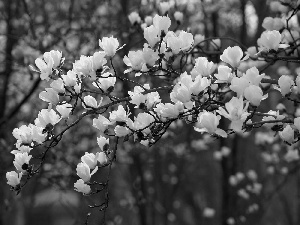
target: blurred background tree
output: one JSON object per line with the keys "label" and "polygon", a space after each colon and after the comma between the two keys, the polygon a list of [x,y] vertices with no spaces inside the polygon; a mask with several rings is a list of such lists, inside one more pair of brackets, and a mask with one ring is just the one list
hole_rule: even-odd
{"label": "blurred background tree", "polygon": [[[95,152],[98,147],[95,141],[97,135],[90,125],[92,117],[81,122],[80,129],[71,129],[63,141],[48,154],[41,174],[29,183],[22,192],[22,198],[14,195],[6,184],[5,173],[11,169],[13,156],[10,152],[15,141],[11,134],[13,129],[21,124],[33,121],[40,108],[41,101],[37,101],[39,92],[45,87],[36,73],[30,70],[29,65],[34,64],[34,60],[45,52],[53,49],[62,51],[66,59],[65,68],[70,69],[74,60],[79,58],[81,54],[88,55],[99,49],[98,40],[104,36],[115,36],[125,46],[115,58],[119,75],[124,71],[123,58],[129,50],[141,48],[144,42],[143,32],[139,24],[131,25],[127,15],[136,10],[143,19],[149,15],[168,13],[171,18],[176,10],[184,13],[183,24],[173,24],[174,29],[188,29],[194,34],[201,34],[208,38],[221,38],[220,51],[207,55],[212,62],[218,63],[222,50],[229,46],[240,45],[245,49],[254,45],[263,30],[262,24],[265,17],[279,14],[270,9],[270,0],[195,0],[161,1],[173,4],[168,12],[164,12],[159,1],[149,0],[104,0],[100,1],[86,0],[0,0],[0,7],[0,200],[0,225],[13,224],[17,225],[30,224],[84,224],[89,209],[86,206],[90,199],[84,198],[73,190],[73,185],[76,178],[75,167],[84,151]],[[126,141],[118,153],[117,160],[111,176],[110,201],[106,217],[107,224],[212,224],[283,224],[296,225],[300,223],[300,180],[297,161],[287,164],[283,159],[285,156],[273,153],[281,147],[275,139],[264,133],[259,133],[260,137],[235,135],[225,140],[216,140],[209,136],[195,133],[193,127],[176,121],[158,144],[149,149]],[[133,86],[125,82],[118,84],[117,91],[120,96],[126,96]],[[93,212],[89,219],[89,224],[94,224],[104,216],[99,212]],[[281,70],[288,69],[292,74],[297,65],[289,64],[279,64]],[[273,67],[264,71],[267,75],[276,76],[278,67]],[[270,101],[265,111],[276,108],[277,103]],[[251,196],[247,195],[247,188],[256,188]],[[160,78],[151,82],[160,82]]]}

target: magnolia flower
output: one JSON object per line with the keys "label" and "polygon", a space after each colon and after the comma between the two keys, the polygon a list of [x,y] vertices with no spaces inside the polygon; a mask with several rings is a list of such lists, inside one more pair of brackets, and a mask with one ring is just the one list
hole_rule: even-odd
{"label": "magnolia flower", "polygon": [[81,161],[87,165],[88,165],[90,169],[94,169],[97,165],[97,153],[96,155],[92,153],[89,153],[85,152],[85,155],[81,157]]}
{"label": "magnolia flower", "polygon": [[82,179],[78,179],[76,183],[74,183],[74,187],[77,192],[80,192],[84,194],[89,194],[91,191],[91,189],[89,185],[85,184],[83,180]]}
{"label": "magnolia flower", "polygon": [[116,136],[119,137],[123,137],[131,133],[131,131],[126,127],[117,125],[114,130]]}
{"label": "magnolia flower", "polygon": [[52,50],[49,52],[44,53],[44,58],[47,57],[45,58],[51,57],[53,61],[53,67],[54,69],[57,68],[60,64],[62,56],[62,52],[61,52],[57,50]]}
{"label": "magnolia flower", "polygon": [[65,86],[70,87],[72,87],[76,85],[77,83],[77,77],[75,72],[70,70],[70,71],[67,72],[67,75],[62,75],[62,78],[64,82]]}
{"label": "magnolia flower", "polygon": [[109,138],[106,138],[102,136],[101,136],[97,138],[97,142],[100,149],[105,152],[109,147]]}
{"label": "magnolia flower", "polygon": [[137,71],[141,70],[144,64],[143,53],[142,49],[137,51],[129,51],[128,56],[124,56],[123,60],[126,65],[130,67],[132,67],[133,70],[137,70]]}
{"label": "magnolia flower", "polygon": [[96,99],[92,96],[90,95],[88,95],[84,97],[84,100],[83,107],[87,109],[92,108],[90,109],[95,109],[99,107],[100,107],[100,106],[102,102],[103,98],[101,98],[99,104],[98,104]]}
{"label": "magnolia flower", "polygon": [[101,164],[99,165],[104,165],[108,163],[108,159],[107,155],[103,152],[99,152],[98,154],[97,152],[97,161]]}
{"label": "magnolia flower", "polygon": [[60,114],[62,119],[63,118],[68,118],[72,110],[72,105],[68,103],[64,103],[66,104],[58,105],[57,104],[56,109]]}
{"label": "magnolia flower", "polygon": [[76,60],[74,64],[73,62],[73,67],[74,73],[75,71],[78,75],[85,76],[90,75],[90,74],[93,70],[93,66],[91,57],[86,56],[82,55],[81,55],[79,60]]}
{"label": "magnolia flower", "polygon": [[173,5],[174,4],[172,4],[169,2],[161,2],[159,3],[161,14],[164,15],[168,12]]}
{"label": "magnolia flower", "polygon": [[277,51],[280,46],[281,38],[282,38],[280,32],[279,32],[275,30],[271,31],[264,31],[261,35],[261,36],[257,41],[258,47],[259,45],[261,49],[264,50],[268,51],[272,49]]}
{"label": "magnolia flower", "polygon": [[239,97],[244,95],[244,91],[250,84],[249,80],[244,77],[235,77],[231,80],[231,84],[229,88],[233,91],[236,92],[238,97]]}
{"label": "magnolia flower", "polygon": [[147,130],[144,130],[144,129],[154,122],[155,122],[155,120],[153,116],[147,113],[139,113],[135,119],[134,122],[130,128],[134,129],[135,130],[143,130],[143,133],[147,133],[146,134],[150,133],[150,129],[148,127]]}
{"label": "magnolia flower", "polygon": [[244,105],[243,98],[242,96],[239,98],[233,97],[230,101],[225,104],[225,108],[224,110],[221,106],[217,111],[218,113],[223,116],[227,118],[232,121],[230,126],[234,131],[238,132],[242,130],[242,126],[244,122],[250,113],[247,112],[249,102],[246,103],[245,108]]}
{"label": "magnolia flower", "polygon": [[50,124],[54,126],[56,124],[60,121],[60,117],[53,109],[47,110],[48,109],[43,109],[39,112],[38,117],[35,121],[35,125],[39,127],[45,128],[48,124]]}
{"label": "magnolia flower", "polygon": [[256,46],[252,46],[248,48],[246,52],[246,54],[253,58],[257,58],[257,52],[258,54]]}
{"label": "magnolia flower", "polygon": [[263,74],[259,75],[259,71],[256,67],[252,67],[250,68],[249,68],[243,76],[243,78],[246,78],[249,82],[250,84],[254,85],[259,86],[260,83],[263,77],[265,77],[265,74]]}
{"label": "magnolia flower", "polygon": [[291,88],[294,84],[294,82],[290,76],[286,75],[282,75],[278,80],[278,83],[282,96],[284,96],[291,92]]}
{"label": "magnolia flower", "polygon": [[7,172],[6,174],[7,184],[13,187],[15,187],[20,184],[21,179],[23,174],[22,172],[20,173],[14,172],[16,171],[10,171],[12,172]]}
{"label": "magnolia flower", "polygon": [[15,138],[22,143],[29,144],[32,142],[33,137],[32,130],[30,126],[22,125],[21,127],[17,128],[14,129],[12,133]]}
{"label": "magnolia flower", "polygon": [[166,104],[161,103],[157,104],[155,108],[154,107],[154,111],[160,115],[161,117],[166,118],[176,118],[179,114],[179,113],[183,111],[184,108],[182,103],[180,102],[178,102],[174,104],[168,103],[164,103]]}
{"label": "magnolia flower", "polygon": [[92,67],[93,71],[96,71],[102,68],[107,62],[106,57],[105,59],[106,53],[103,51],[97,51],[99,52],[95,52],[91,58],[92,63]]}
{"label": "magnolia flower", "polygon": [[48,54],[45,53],[43,56],[43,59],[37,58],[35,61],[36,66],[37,66],[40,71],[40,77],[42,80],[46,80],[49,81],[49,76],[52,72],[53,67],[54,65],[54,61],[52,57]]}
{"label": "magnolia flower", "polygon": [[103,92],[107,92],[108,90],[112,91],[114,86],[116,82],[116,77],[109,76],[112,74],[108,72],[106,73],[104,73],[101,78],[98,78],[93,84],[95,87],[100,88]]}
{"label": "magnolia flower", "polygon": [[152,25],[153,20],[152,16],[146,16],[144,19],[144,20],[147,25],[148,26]]}
{"label": "magnolia flower", "polygon": [[108,119],[101,115],[99,115],[98,118],[93,119],[93,126],[99,130],[103,133],[105,132],[106,129],[107,131],[108,126],[112,124]]}
{"label": "magnolia flower", "polygon": [[170,94],[171,101],[175,103],[180,102],[184,103],[188,103],[188,105],[192,106],[191,98],[192,97],[191,94],[192,94],[189,88],[184,85],[176,84],[173,89],[171,93]]}
{"label": "magnolia flower", "polygon": [[217,79],[216,83],[230,83],[233,78],[232,69],[227,66],[221,65],[218,68],[218,73],[214,75]]}
{"label": "magnolia flower", "polygon": [[53,105],[56,105],[59,101],[59,96],[57,92],[52,88],[45,88],[46,91],[42,91],[39,95],[39,98],[44,101],[47,102],[48,102]]}
{"label": "magnolia flower", "polygon": [[194,78],[198,75],[204,76],[208,76],[211,75],[215,68],[213,62],[209,62],[206,57],[199,57],[195,59],[196,62],[194,67],[191,73]]}
{"label": "magnolia flower", "polygon": [[295,140],[295,136],[293,128],[289,125],[288,125],[282,130],[284,131],[279,132],[279,136],[286,142],[290,144],[292,144]]}
{"label": "magnolia flower", "polygon": [[12,152],[10,153],[15,155],[17,153],[23,153],[27,152],[29,155],[30,151],[34,148],[32,148],[28,146],[24,145],[19,146],[17,145],[18,150],[16,150],[10,151]]}
{"label": "magnolia flower", "polygon": [[95,168],[92,172],[91,174],[90,172],[90,168],[86,163],[82,162],[78,164],[76,170],[78,176],[85,182],[89,182],[89,179],[90,181],[92,175],[97,171],[98,167]]}
{"label": "magnolia flower", "polygon": [[133,25],[141,23],[141,18],[137,12],[133,12],[129,14],[128,16],[129,22],[130,20],[131,25]]}
{"label": "magnolia flower", "polygon": [[227,137],[227,133],[223,130],[216,127],[219,125],[219,121],[221,118],[221,116],[218,116],[214,113],[205,111],[200,113],[199,114],[197,119],[198,121],[194,128],[197,131],[202,133],[203,132],[207,132],[211,134],[216,134],[223,137]]}
{"label": "magnolia flower", "polygon": [[195,95],[197,95],[211,85],[211,80],[206,77],[197,76],[196,78],[190,87],[189,87],[191,92]]}
{"label": "magnolia flower", "polygon": [[249,85],[244,91],[244,95],[247,100],[250,101],[251,105],[258,106],[260,105],[261,100],[262,100],[266,99],[268,95],[264,96],[263,97],[263,93],[260,87],[255,85]]}
{"label": "magnolia flower", "polygon": [[16,169],[20,172],[26,172],[27,169],[29,165],[29,162],[32,157],[30,154],[29,156],[27,152],[22,152],[24,153],[17,153],[15,154],[15,158],[13,162],[14,165]]}
{"label": "magnolia flower", "polygon": [[167,33],[169,28],[171,25],[171,21],[169,17],[167,16],[160,16],[156,14],[153,18],[153,23],[154,27],[156,27],[157,28],[159,32],[159,37],[162,32],[162,30],[165,34]]}
{"label": "magnolia flower", "polygon": [[262,25],[263,29],[264,27],[265,29],[270,31],[275,30],[279,31],[280,30],[284,27],[284,23],[281,18],[278,18],[266,17],[263,22]]}
{"label": "magnolia flower", "polygon": [[233,68],[237,68],[240,64],[241,60],[243,56],[243,52],[241,48],[239,46],[235,46],[233,47],[229,47],[225,49],[223,53],[220,57],[220,58],[223,62],[227,63],[233,67]]}
{"label": "magnolia flower", "polygon": [[61,94],[65,93],[65,89],[63,80],[61,78],[57,78],[59,79],[53,81],[50,85],[50,87],[58,93],[63,93]]}
{"label": "magnolia flower", "polygon": [[119,46],[119,43],[117,39],[112,36],[113,37],[103,37],[102,40],[99,40],[99,45],[105,52],[107,56],[113,57],[115,54]]}
{"label": "magnolia flower", "polygon": [[177,23],[180,24],[182,23],[183,19],[183,13],[178,11],[177,10],[174,14],[174,17]]}
{"label": "magnolia flower", "polygon": [[159,29],[153,25],[150,26],[144,29],[144,37],[152,48],[156,45],[155,44],[159,41]]}
{"label": "magnolia flower", "polygon": [[30,128],[32,129],[32,140],[38,143],[39,144],[43,143],[45,140],[47,136],[47,133],[44,133],[44,128],[42,127],[37,126],[32,124],[30,124]]}
{"label": "magnolia flower", "polygon": [[117,110],[110,112],[110,116],[109,118],[112,123],[119,122],[126,122],[128,119],[129,114],[127,114],[127,113],[122,105],[119,105]]}
{"label": "magnolia flower", "polygon": [[150,48],[148,44],[145,43],[144,45],[143,52],[143,59],[146,65],[148,65],[150,67],[154,66],[156,61],[157,61],[159,57],[158,52],[157,52]]}

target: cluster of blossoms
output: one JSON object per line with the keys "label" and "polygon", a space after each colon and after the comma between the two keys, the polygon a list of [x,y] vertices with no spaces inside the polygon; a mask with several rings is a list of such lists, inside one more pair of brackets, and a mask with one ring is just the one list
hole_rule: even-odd
{"label": "cluster of blossoms", "polygon": [[[297,144],[300,136],[300,115],[287,116],[275,111],[263,113],[257,111],[263,100],[267,99],[269,90],[279,90],[282,96],[291,98],[295,102],[300,90],[300,73],[296,79],[289,75],[282,75],[277,81],[270,79],[255,66],[255,61],[280,60],[280,54],[295,50],[289,43],[297,37],[283,35],[284,25],[278,19],[266,18],[263,25],[266,29],[258,40],[257,45],[244,51],[239,46],[227,47],[220,55],[221,63],[217,64],[206,58],[202,48],[203,43],[213,41],[184,31],[170,31],[171,19],[167,16],[156,15],[152,17],[146,17],[143,27],[144,37],[147,42],[141,50],[130,51],[122,60],[128,68],[124,71],[124,76],[118,75],[113,63],[113,57],[120,48],[119,41],[113,37],[105,37],[98,41],[102,51],[95,52],[92,56],[82,56],[73,65],[72,70],[63,71],[62,66],[64,62],[61,51],[52,51],[44,53],[43,58],[35,61],[41,79],[50,82],[49,87],[40,93],[39,98],[49,104],[49,108],[41,110],[33,124],[14,129],[13,134],[16,139],[16,150],[12,151],[15,156],[14,164],[17,171],[8,172],[6,176],[9,184],[16,190],[21,189],[21,178],[25,175],[29,178],[39,171],[40,167],[30,164],[32,149],[42,144],[47,144],[44,155],[60,141],[65,131],[74,126],[86,116],[94,115],[93,126],[101,135],[96,139],[100,150],[95,153],[85,153],[77,166],[76,171],[80,179],[74,184],[75,190],[84,194],[92,194],[92,176],[102,167],[111,165],[116,156],[116,148],[112,147],[112,139],[122,138],[126,141],[129,137],[145,146],[151,146],[159,140],[173,122],[180,120],[193,124],[195,132],[207,133],[216,138],[225,138],[232,133],[247,132],[262,125],[277,132],[282,140],[290,145]],[[238,190],[238,195],[244,198],[249,198],[249,192],[259,195],[261,188],[254,173],[249,171],[248,177],[254,181],[253,186]],[[122,98],[114,93],[117,79],[137,84],[132,91],[128,91],[128,96]],[[166,86],[155,87],[151,82],[142,84],[130,79],[132,74],[139,80],[142,76],[146,79],[164,77],[160,80]],[[234,187],[245,178],[240,174],[230,177],[230,182]],[[142,20],[137,13],[131,13],[129,19],[132,24],[141,24]],[[170,101],[163,102],[162,90],[168,92]],[[231,150],[225,149],[219,157],[228,156]],[[242,70],[244,63],[254,62],[248,69]],[[219,125],[221,120],[231,123],[228,127]],[[65,126],[62,132],[56,131],[56,125]],[[173,15],[178,20],[182,20],[181,14],[177,12]],[[140,113],[130,112],[130,106],[134,107]],[[291,159],[296,155],[289,151],[287,158]],[[273,83],[273,88],[266,88],[265,83]],[[166,14],[168,6],[162,5],[162,11]],[[216,49],[220,47],[220,40],[215,40]],[[75,110],[83,113],[75,118]]]}

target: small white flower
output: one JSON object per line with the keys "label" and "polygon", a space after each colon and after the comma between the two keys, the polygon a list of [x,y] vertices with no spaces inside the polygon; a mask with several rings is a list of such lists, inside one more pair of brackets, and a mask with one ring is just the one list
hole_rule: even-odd
{"label": "small white flower", "polygon": [[235,47],[229,47],[225,49],[223,53],[220,57],[220,59],[224,62],[228,63],[230,65],[234,68],[236,68],[240,65],[240,61],[241,63],[243,57],[243,53],[242,49],[238,46],[233,46]]}
{"label": "small white flower", "polygon": [[112,124],[107,118],[101,115],[99,115],[98,118],[93,119],[93,126],[99,130],[103,133],[104,133],[107,128],[108,128],[108,126]]}
{"label": "small white flower", "polygon": [[88,165],[90,169],[94,169],[97,165],[97,155],[93,154],[94,153],[89,153],[85,152],[85,155],[81,157],[81,161],[87,165]]}
{"label": "small white flower", "polygon": [[100,107],[100,106],[102,102],[103,98],[101,98],[99,104],[98,104],[96,99],[92,96],[90,95],[86,95],[88,96],[85,96],[83,100],[84,100],[83,107],[87,109],[95,109],[99,107]]}
{"label": "small white flower", "polygon": [[178,24],[181,24],[183,20],[183,13],[178,11],[177,10],[174,14],[174,17]]}
{"label": "small white flower", "polygon": [[26,172],[27,167],[28,169],[29,162],[32,157],[30,154],[29,156],[27,152],[23,152],[25,153],[17,153],[15,154],[15,158],[13,162],[14,165],[16,169],[20,172]]}
{"label": "small white flower", "polygon": [[130,20],[131,25],[133,25],[141,23],[141,18],[137,12],[133,12],[129,14],[128,16],[129,22]]}
{"label": "small white flower", "polygon": [[43,109],[39,112],[38,117],[35,121],[35,125],[39,127],[45,128],[48,124],[50,124],[54,126],[56,124],[60,121],[60,117],[53,109],[47,110],[48,109]]}
{"label": "small white flower", "polygon": [[98,137],[97,136],[97,141],[98,145],[102,152],[103,151],[107,151],[109,148],[109,138],[106,138],[102,136]]}
{"label": "small white flower", "polygon": [[84,194],[89,194],[91,191],[91,189],[89,185],[85,184],[83,180],[81,179],[79,179],[74,185],[75,190],[78,192],[80,192]]}
{"label": "small white flower", "polygon": [[44,101],[47,102],[48,102],[53,105],[56,105],[59,101],[59,96],[57,92],[52,88],[45,88],[46,91],[42,91],[39,95],[39,98]]}
{"label": "small white flower", "polygon": [[278,83],[282,96],[284,96],[291,92],[291,88],[294,84],[294,82],[290,76],[286,75],[282,75],[278,80]]}
{"label": "small white flower", "polygon": [[99,45],[105,52],[107,56],[113,57],[116,53],[117,50],[119,46],[119,43],[117,39],[112,36],[113,37],[103,37],[102,40],[99,40]]}
{"label": "small white flower", "polygon": [[58,105],[57,104],[56,109],[60,114],[62,119],[63,118],[68,118],[72,110],[72,105],[68,103],[64,103],[66,104]]}
{"label": "small white flower", "polygon": [[7,184],[13,187],[15,187],[20,184],[21,179],[23,174],[21,173],[17,173],[14,171],[10,171],[12,172],[7,172],[6,174]]}
{"label": "small white flower", "polygon": [[291,144],[295,141],[295,137],[294,130],[290,125],[288,125],[282,130],[284,131],[279,132],[279,136],[286,142],[290,144]]}

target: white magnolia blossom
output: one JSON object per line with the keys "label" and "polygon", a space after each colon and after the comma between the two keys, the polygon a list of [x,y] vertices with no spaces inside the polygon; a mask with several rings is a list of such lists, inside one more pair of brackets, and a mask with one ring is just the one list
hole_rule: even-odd
{"label": "white magnolia blossom", "polygon": [[35,119],[35,125],[39,127],[45,128],[48,124],[55,125],[59,122],[61,118],[60,117],[53,109],[47,110],[49,109],[43,109],[39,112],[38,116],[39,117]]}
{"label": "white magnolia blossom", "polygon": [[91,191],[91,189],[89,185],[85,184],[83,180],[81,179],[79,179],[74,185],[75,190],[78,192],[80,192],[84,194],[89,194]]}
{"label": "white magnolia blossom", "polygon": [[39,95],[39,98],[44,101],[47,102],[48,102],[53,105],[56,105],[59,101],[59,96],[57,91],[56,91],[52,88],[45,88],[46,91],[42,91]]}
{"label": "white magnolia blossom", "polygon": [[155,108],[154,109],[155,112],[163,118],[176,118],[179,114],[179,113],[183,111],[184,107],[182,103],[180,102],[178,102],[174,104],[168,103],[161,103],[157,104]]}
{"label": "white magnolia blossom", "polygon": [[219,128],[218,127],[221,116],[218,116],[214,113],[205,111],[200,113],[199,114],[197,120],[199,121],[195,124],[195,128],[194,129],[198,132],[207,132],[210,134],[216,134],[223,137],[227,137],[227,133],[223,130]]}
{"label": "white magnolia blossom", "polygon": [[75,72],[70,70],[67,73],[67,75],[62,75],[62,78],[64,82],[65,86],[70,87],[74,87],[77,83],[77,77]]}
{"label": "white magnolia blossom", "polygon": [[269,51],[270,50],[278,50],[279,46],[280,48],[280,43],[282,39],[281,33],[276,30],[272,30],[274,31],[264,31],[261,35],[261,36],[257,41],[258,46],[263,50]]}
{"label": "white magnolia blossom", "polygon": [[129,113],[127,113],[122,105],[119,105],[117,110],[110,112],[109,120],[113,123],[118,122],[126,122],[128,119]]}
{"label": "white magnolia blossom", "polygon": [[241,63],[243,57],[243,53],[242,49],[238,46],[233,46],[235,47],[229,47],[225,49],[223,53],[220,57],[220,58],[223,62],[227,63],[233,67],[233,68],[237,68],[240,64],[240,61]]}
{"label": "white magnolia blossom", "polygon": [[141,18],[137,12],[131,12],[128,16],[129,22],[130,20],[131,25],[133,25],[141,23]]}
{"label": "white magnolia blossom", "polygon": [[20,172],[21,172],[25,173],[29,165],[29,162],[32,157],[30,154],[29,156],[27,152],[22,152],[24,153],[17,153],[15,154],[15,158],[13,162],[14,165],[16,169]]}
{"label": "white magnolia blossom", "polygon": [[295,140],[295,136],[294,129],[289,125],[288,125],[282,130],[284,131],[279,132],[279,136],[285,141],[290,144],[292,144]]}
{"label": "white magnolia blossom", "polygon": [[65,89],[63,80],[61,78],[57,78],[59,79],[52,81],[52,84],[51,82],[50,87],[58,93],[62,94],[65,93]]}
{"label": "white magnolia blossom", "polygon": [[22,172],[20,173],[14,172],[16,171],[10,171],[12,172],[7,172],[6,174],[7,184],[13,187],[15,187],[20,184],[21,179],[23,174]]}
{"label": "white magnolia blossom", "polygon": [[89,168],[93,170],[97,165],[97,160],[98,154],[89,153],[85,152],[85,155],[81,157],[81,161],[87,165],[89,166]]}
{"label": "white magnolia blossom", "polygon": [[97,136],[97,141],[98,145],[101,150],[102,151],[106,151],[109,147],[109,138],[106,138],[102,136],[98,137]]}
{"label": "white magnolia blossom", "polygon": [[242,129],[243,124],[250,113],[247,112],[249,102],[246,103],[244,107],[244,105],[243,98],[241,97],[239,98],[233,97],[230,101],[225,104],[225,109],[221,107],[217,110],[218,113],[226,118],[227,118],[232,121],[230,127],[232,129],[237,132],[241,131]]}
{"label": "white magnolia blossom", "polygon": [[68,103],[63,103],[65,104],[59,105],[56,106],[56,110],[60,113],[62,119],[63,118],[69,118],[69,116],[72,110],[72,105]]}
{"label": "white magnolia blossom", "polygon": [[78,176],[85,182],[89,182],[91,178],[91,177],[98,169],[98,167],[94,167],[96,168],[91,172],[93,173],[90,173],[90,168],[86,163],[82,162],[78,164],[76,170]]}
{"label": "white magnolia blossom", "polygon": [[103,133],[107,130],[108,126],[112,124],[112,122],[111,122],[105,117],[101,115],[99,115],[98,118],[93,119],[93,126],[99,130]]}
{"label": "white magnolia blossom", "polygon": [[89,109],[95,109],[100,107],[102,103],[103,98],[101,98],[99,103],[97,103],[97,101],[93,96],[89,95],[85,96],[83,100],[84,100],[84,103],[82,104],[84,108]]}
{"label": "white magnolia blossom", "polygon": [[221,65],[218,68],[218,73],[214,74],[214,75],[217,79],[216,83],[230,83],[233,78],[232,69],[227,66]]}
{"label": "white magnolia blossom", "polygon": [[99,45],[105,52],[107,56],[112,57],[115,55],[117,50],[118,50],[119,44],[118,40],[112,36],[113,37],[103,37],[102,40],[99,40]]}
{"label": "white magnolia blossom", "polygon": [[111,76],[111,73],[107,72],[108,73],[101,74],[103,75],[94,82],[93,83],[94,86],[98,88],[99,86],[103,92],[107,92],[113,90],[114,86],[116,82],[116,77]]}
{"label": "white magnolia blossom", "polygon": [[177,22],[177,23],[181,24],[183,20],[183,13],[178,11],[177,10],[174,14],[174,17]]}
{"label": "white magnolia blossom", "polygon": [[278,18],[266,17],[263,22],[262,25],[263,29],[264,27],[265,29],[270,31],[275,30],[280,31],[285,25],[281,18]]}
{"label": "white magnolia blossom", "polygon": [[251,105],[255,106],[259,106],[261,101],[267,98],[268,95],[263,96],[263,92],[259,86],[254,85],[250,85],[244,90],[244,94],[245,98],[249,101]]}
{"label": "white magnolia blossom", "polygon": [[199,57],[195,59],[195,65],[192,71],[191,70],[191,74],[194,78],[199,75],[204,76],[208,76],[212,74],[215,69],[215,66],[213,62],[209,62],[206,57]]}
{"label": "white magnolia blossom", "polygon": [[291,92],[291,88],[294,84],[294,82],[290,76],[286,75],[282,75],[278,80],[278,83],[282,96],[284,96],[290,93]]}

